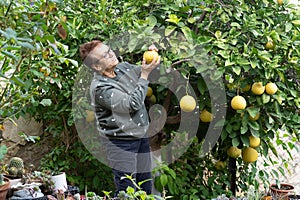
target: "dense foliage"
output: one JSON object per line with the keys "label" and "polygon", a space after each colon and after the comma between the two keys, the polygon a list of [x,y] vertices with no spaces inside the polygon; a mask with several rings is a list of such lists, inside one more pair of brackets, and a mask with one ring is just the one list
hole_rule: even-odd
{"label": "dense foliage", "polygon": [[[226,151],[230,146],[242,148],[249,145],[249,136],[253,135],[261,138],[261,145],[257,148],[260,157],[267,158],[259,165],[270,166],[279,162],[269,157],[270,152],[277,156],[277,145],[290,152],[294,147],[294,142],[300,140],[300,119],[299,114],[300,106],[299,89],[300,59],[300,13],[286,0],[281,4],[274,0],[257,1],[253,0],[223,1],[216,0],[190,1],[179,0],[137,1],[86,1],[72,0],[13,1],[3,0],[0,3],[0,68],[1,83],[0,98],[0,126],[4,120],[29,114],[39,121],[43,122],[47,133],[53,134],[57,147],[44,159],[43,167],[64,170],[70,175],[68,180],[84,189],[84,185],[98,193],[104,190],[113,190],[108,169],[91,156],[78,139],[72,112],[72,94],[75,77],[82,66],[78,53],[79,45],[94,38],[98,38],[105,41],[124,33],[131,33],[125,46],[117,43],[115,48],[123,59],[135,63],[140,63],[142,52],[154,41],[160,49],[166,68],[175,63],[178,70],[193,87],[201,111],[205,108],[214,114],[217,112],[211,100],[211,95],[203,77],[208,76],[211,82],[223,81],[226,94],[227,104],[217,106],[226,106],[226,118],[221,136],[209,155],[199,157],[199,150],[209,124],[199,120],[199,129],[197,137],[189,149],[179,160],[168,167],[163,165],[159,170],[163,175],[155,182],[158,189],[166,189],[168,194],[180,198],[193,199],[214,197],[219,194],[230,192],[231,172],[226,169],[216,170],[214,163],[218,160],[228,162]],[[235,160],[238,166],[237,188],[245,192],[250,183],[258,188],[261,181],[267,186],[270,174],[265,172],[254,163],[244,163],[240,157]],[[178,100],[169,95],[167,89],[161,85],[152,85],[157,104],[170,104],[168,112],[173,115],[178,112]],[[275,82],[279,90],[273,95],[266,94],[258,95],[242,89],[255,82],[262,82],[264,86],[269,82]],[[184,43],[170,42],[167,49],[155,29],[164,30],[164,36],[180,32],[183,36]],[[195,67],[190,63],[185,61],[196,56],[193,50],[199,48],[212,64]],[[243,96],[247,102],[247,109],[236,111],[230,107],[230,100],[237,95]],[[165,125],[164,134],[171,140],[178,126],[173,122]],[[260,112],[259,120],[254,121],[248,117],[254,117]],[[285,168],[279,167],[279,173],[285,173]],[[280,177],[277,171],[272,171],[276,178]],[[209,71],[211,65],[215,66],[214,71]]]}

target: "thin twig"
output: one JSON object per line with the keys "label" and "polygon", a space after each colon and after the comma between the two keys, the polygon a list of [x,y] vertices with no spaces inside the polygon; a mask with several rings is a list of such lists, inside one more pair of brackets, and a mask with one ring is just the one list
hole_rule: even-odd
{"label": "thin twig", "polygon": [[13,1],[14,0],[12,0],[9,5],[5,14],[5,17],[7,17],[9,11],[12,5]]}
{"label": "thin twig", "polygon": [[183,62],[189,61],[192,59],[182,59],[184,60],[180,60],[175,62],[170,65],[170,69],[171,68],[174,66],[179,64]]}

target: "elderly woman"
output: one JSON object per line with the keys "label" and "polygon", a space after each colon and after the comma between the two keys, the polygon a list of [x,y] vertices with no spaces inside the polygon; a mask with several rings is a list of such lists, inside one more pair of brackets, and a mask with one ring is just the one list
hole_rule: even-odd
{"label": "elderly woman", "polygon": [[[120,191],[126,191],[128,186],[135,188],[131,180],[122,178],[127,175],[131,175],[137,183],[144,182],[140,187],[150,195],[152,186],[151,179],[151,165],[150,148],[148,138],[146,134],[149,123],[148,114],[144,102],[148,87],[148,77],[152,70],[156,68],[160,62],[160,57],[155,58],[149,65],[143,59],[142,66],[136,66],[126,62],[120,63],[115,54],[108,46],[97,40],[93,40],[80,46],[80,54],[84,64],[91,68],[95,73],[90,88],[91,102],[96,115],[97,128],[104,141],[107,159],[114,175],[114,180],[116,187],[115,198]],[[148,50],[157,50],[152,44]]]}

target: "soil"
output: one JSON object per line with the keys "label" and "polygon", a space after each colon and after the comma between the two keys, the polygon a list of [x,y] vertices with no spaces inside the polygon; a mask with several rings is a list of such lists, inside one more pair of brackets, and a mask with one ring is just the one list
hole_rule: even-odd
{"label": "soil", "polygon": [[22,158],[24,163],[25,168],[27,168],[31,165],[32,166],[34,166],[35,171],[40,165],[40,160],[54,148],[51,145],[53,140],[53,136],[49,135],[50,136],[45,136],[41,137],[41,141],[34,143],[30,142],[25,144],[26,145],[14,145],[13,143],[5,141],[1,141],[1,144],[5,144],[8,147],[13,147],[11,148],[10,148],[5,156],[4,161],[4,163],[8,163],[11,157],[17,156],[18,157]]}
{"label": "soil", "polygon": [[[284,185],[280,187],[279,190],[290,190],[294,189],[294,187],[285,185]],[[278,186],[276,185],[276,186],[271,187],[277,189],[278,189]]]}

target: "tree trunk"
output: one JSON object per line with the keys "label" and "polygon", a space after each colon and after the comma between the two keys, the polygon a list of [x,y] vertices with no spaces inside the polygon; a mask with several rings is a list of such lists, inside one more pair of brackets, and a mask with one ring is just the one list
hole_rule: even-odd
{"label": "tree trunk", "polygon": [[237,189],[236,182],[236,170],[237,172],[236,159],[234,158],[229,158],[228,167],[229,171],[230,183],[230,188],[232,192],[232,193],[235,197],[236,193],[236,187]]}

